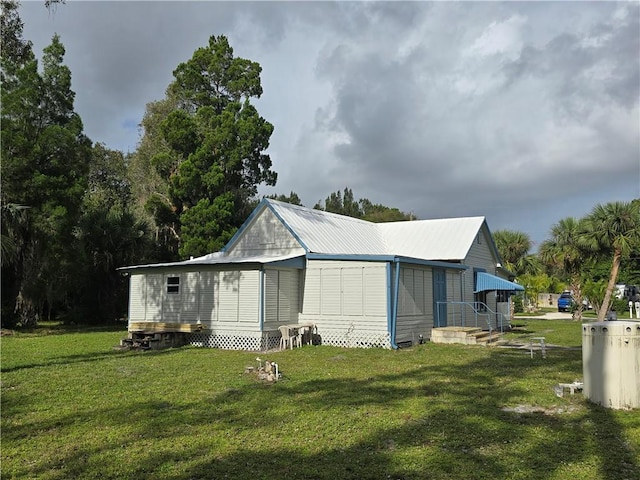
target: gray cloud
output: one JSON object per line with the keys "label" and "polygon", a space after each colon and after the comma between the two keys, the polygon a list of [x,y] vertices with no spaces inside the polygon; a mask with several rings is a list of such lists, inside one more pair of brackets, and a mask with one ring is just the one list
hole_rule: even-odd
{"label": "gray cloud", "polygon": [[413,212],[421,218],[486,214],[491,227],[523,230],[540,242],[554,223],[567,216],[583,216],[597,203],[640,197],[639,52],[639,9],[636,3],[584,2],[173,2],[68,2],[51,15],[37,2],[22,5],[25,34],[41,52],[55,30],[61,34],[77,95],[76,106],[91,138],[114,148],[133,150],[138,140],[135,128],[148,102],[162,98],[174,70],[212,35],[227,34],[236,54],[261,63],[264,94],[256,103],[261,114],[276,126],[269,151],[279,176],[278,185],[262,193],[297,192],[310,207],[333,191],[349,186],[357,196]]}
{"label": "gray cloud", "polygon": [[[405,35],[394,42],[387,36],[362,46],[357,42],[339,44],[320,60],[321,70],[334,81],[335,113],[329,125],[347,138],[333,149],[340,167],[368,191],[378,193],[381,178],[391,198],[427,217],[464,212],[491,214],[503,205],[527,207],[531,202],[548,203],[550,197],[557,201],[568,195],[582,195],[585,189],[603,189],[603,184],[626,185],[626,195],[638,195],[638,39],[637,6],[629,5],[626,17],[612,4],[603,19],[580,31],[552,31],[547,39],[535,39],[541,46],[534,45],[527,30],[533,28],[526,14],[500,5],[498,16],[486,21],[479,30],[477,18],[472,18],[474,35],[469,35],[465,24],[457,24],[456,35],[446,34],[447,43],[437,45],[427,40],[433,35],[429,30],[407,55]],[[565,7],[565,14],[579,15],[584,3]],[[394,21],[382,29],[399,34]],[[387,53],[379,58],[373,53],[379,51]]]}

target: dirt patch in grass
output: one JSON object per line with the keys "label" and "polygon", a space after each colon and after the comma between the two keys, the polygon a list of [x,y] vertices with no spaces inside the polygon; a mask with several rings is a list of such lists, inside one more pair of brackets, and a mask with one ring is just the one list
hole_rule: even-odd
{"label": "dirt patch in grass", "polygon": [[521,404],[514,407],[503,407],[501,410],[508,413],[525,414],[532,414],[539,413],[550,416],[558,415],[563,414],[568,414],[572,413],[576,411],[576,407],[571,405],[560,407],[557,406],[546,408],[538,406]]}

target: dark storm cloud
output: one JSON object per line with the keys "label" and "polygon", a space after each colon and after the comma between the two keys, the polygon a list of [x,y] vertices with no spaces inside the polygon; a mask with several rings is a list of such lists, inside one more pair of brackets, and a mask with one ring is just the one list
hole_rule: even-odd
{"label": "dark storm cloud", "polygon": [[[589,31],[580,36],[566,33],[559,35],[551,40],[542,48],[526,46],[517,60],[505,66],[510,82],[517,82],[527,76],[542,78],[548,77],[556,101],[565,105],[568,111],[574,111],[576,107],[570,104],[580,101],[601,104],[613,100],[625,107],[630,107],[637,103],[640,87],[638,61],[638,50],[640,42],[638,23],[633,21],[624,21],[617,25],[612,22],[598,23]],[[638,18],[638,5],[629,5],[629,16]]]}
{"label": "dark storm cloud", "polygon": [[131,129],[122,125],[141,121],[146,103],[163,98],[166,88],[172,79],[172,72],[179,63],[189,59],[197,47],[205,45],[210,35],[218,35],[235,25],[243,10],[224,3],[211,4],[204,16],[197,3],[185,2],[68,2],[49,14],[41,2],[27,2],[20,8],[25,24],[25,36],[34,40],[37,54],[49,41],[53,32],[58,32],[67,50],[65,60],[73,75],[73,86],[77,93],[76,108],[81,114],[89,135],[95,141],[105,142],[114,148],[135,149],[137,139],[129,136]]}
{"label": "dark storm cloud", "polygon": [[67,48],[65,60],[72,70],[76,104],[90,138],[116,148],[133,151],[138,140],[135,126],[141,121],[146,103],[163,98],[174,69],[208,41],[210,35],[227,35],[236,55],[256,61],[262,66],[263,96],[255,102],[259,112],[276,127],[268,149],[279,177],[278,186],[262,193],[287,193],[294,190],[309,207],[334,191],[350,187],[357,196],[415,213],[420,218],[474,215],[486,215],[492,228],[522,229],[538,240],[546,236],[551,224],[567,216],[582,216],[597,203],[640,197],[639,12],[638,3],[588,2],[68,2],[50,16],[38,1],[22,5],[26,37],[35,41],[38,55],[56,30]]}
{"label": "dark storm cloud", "polygon": [[[422,39],[406,51],[407,36],[395,21],[387,23],[382,15],[377,26],[388,35],[363,45],[359,41],[364,34],[354,35],[320,58],[319,69],[334,85],[335,102],[334,115],[326,125],[346,138],[333,148],[342,172],[367,192],[380,192],[380,179],[390,198],[400,199],[401,208],[419,208],[422,216],[492,212],[501,204],[524,208],[533,202],[548,203],[610,183],[624,182],[628,192],[638,192],[638,14],[636,5],[623,5],[628,11],[616,11],[617,5],[610,5],[605,18],[578,32],[559,31],[543,41],[527,34],[528,20],[516,7],[497,7],[498,15],[489,20],[474,18],[471,36],[460,22],[452,28],[444,44],[428,42],[434,31],[425,31]],[[579,17],[583,4],[564,6],[565,14]],[[522,184],[535,185],[535,189],[523,191]],[[426,14],[419,19],[429,22]]]}

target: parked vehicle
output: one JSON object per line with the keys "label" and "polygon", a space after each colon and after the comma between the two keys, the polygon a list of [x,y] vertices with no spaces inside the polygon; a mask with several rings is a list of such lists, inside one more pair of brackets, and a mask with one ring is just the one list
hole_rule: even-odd
{"label": "parked vehicle", "polygon": [[558,303],[557,304],[559,312],[570,312],[575,302],[570,292],[563,292],[558,299]]}
{"label": "parked vehicle", "polygon": [[636,295],[640,293],[640,289],[638,286],[634,285],[626,285],[625,288],[624,293],[624,297],[628,300],[630,301],[635,298]]}
{"label": "parked vehicle", "polygon": [[[571,291],[564,291],[558,299],[558,312],[568,312],[572,311],[577,302],[573,297]],[[593,309],[592,304],[585,297],[582,302],[584,310],[589,310]]]}
{"label": "parked vehicle", "polygon": [[617,299],[625,299],[630,300],[634,297],[636,293],[640,293],[640,289],[637,285],[633,285],[617,284],[614,291],[614,294]]}

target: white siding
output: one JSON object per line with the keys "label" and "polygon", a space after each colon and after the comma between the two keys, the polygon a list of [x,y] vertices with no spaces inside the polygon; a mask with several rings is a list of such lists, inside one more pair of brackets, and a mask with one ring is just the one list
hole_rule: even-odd
{"label": "white siding", "polygon": [[130,275],[129,315],[129,322],[140,322],[146,320],[146,288],[145,275],[137,274]]}
{"label": "white siding", "polygon": [[[433,326],[433,285],[431,268],[411,265],[401,265],[398,298],[398,310],[395,343],[412,342],[417,342],[421,333],[426,340],[430,335],[430,331]],[[450,287],[448,282],[447,287],[448,292]]]}
{"label": "white siding", "polygon": [[386,265],[371,265],[363,269],[364,285],[364,290],[363,294],[364,302],[364,317],[374,317],[384,315],[386,318],[387,312],[387,276]]}
{"label": "white siding", "polygon": [[[207,268],[201,271],[160,272],[137,274],[131,276],[129,305],[130,313],[130,321],[149,321],[173,323],[202,323],[207,329],[217,326],[245,330],[259,330],[260,310],[260,270],[218,269]],[[167,282],[168,277],[180,277],[179,293],[168,293]]]}
{"label": "white siding", "polygon": [[298,270],[292,269],[265,269],[265,309],[264,326],[265,330],[275,330],[280,325],[298,322],[299,306],[299,274]]}
{"label": "white siding", "polygon": [[238,294],[238,321],[246,324],[259,325],[259,310],[260,296],[259,271],[256,270],[252,271],[242,271],[239,279]]}
{"label": "white siding", "polygon": [[364,271],[364,267],[357,267],[355,268],[347,268],[341,270],[342,276],[342,282],[343,314],[347,316],[363,316],[364,290],[364,280],[363,275]]}
{"label": "white siding", "polygon": [[265,310],[264,315],[264,321],[265,325],[270,324],[278,325],[278,306],[279,296],[278,292],[279,284],[279,279],[278,270],[265,270],[264,275],[264,283],[265,293],[264,306]]}
{"label": "white siding", "polygon": [[200,273],[200,297],[199,301],[200,309],[199,319],[201,323],[208,324],[211,328],[215,325],[230,324],[234,325],[240,323],[255,325],[259,325],[259,278],[260,272],[256,270],[221,270],[219,271],[208,271]]}
{"label": "white siding", "polygon": [[321,311],[321,269],[305,270],[304,273],[305,276],[304,281],[303,302],[302,309],[303,313],[310,315],[320,315]]}
{"label": "white siding", "polygon": [[286,255],[292,253],[296,253],[305,254],[304,250],[295,238],[273,213],[270,209],[266,208],[259,213],[245,229],[234,243],[229,250],[229,255],[240,256],[273,255]]}
{"label": "white siding", "polygon": [[364,330],[383,333],[387,331],[387,293],[386,262],[329,261],[310,260],[307,264],[304,282],[305,286],[300,321],[311,321],[315,323],[321,336],[323,329],[336,330],[354,329],[360,331]]}
{"label": "white siding", "polygon": [[247,328],[253,329],[259,324],[260,298],[260,270],[242,270],[223,269],[198,272],[199,280],[198,297],[197,304],[199,305],[198,320],[208,328],[233,328],[243,330]]}
{"label": "white siding", "polygon": [[219,272],[211,271],[200,271],[199,294],[199,322],[203,324],[211,324],[217,321],[217,315],[219,276]]}
{"label": "white siding", "polygon": [[226,271],[219,273],[220,279],[218,310],[218,322],[238,322],[239,306],[239,281],[240,271]]}
{"label": "white siding", "polygon": [[279,270],[280,284],[279,294],[280,316],[282,318],[286,318],[288,323],[294,323],[298,321],[299,309],[299,300],[300,296],[299,291],[299,270]]}
{"label": "white siding", "polygon": [[321,315],[341,315],[342,311],[341,272],[341,268],[335,268],[327,267],[320,270],[321,282]]}
{"label": "white siding", "polygon": [[[420,334],[425,339],[429,338],[434,324],[433,285],[433,273],[431,268],[409,265],[402,265],[400,276],[398,314],[396,328],[396,343],[411,342],[417,342]],[[461,302],[461,283],[460,270],[446,270],[446,297],[448,302]],[[447,306],[447,325],[460,324],[460,313],[463,306],[451,304]]]}
{"label": "white siding", "polygon": [[199,272],[187,272],[181,275],[182,305],[180,321],[188,323],[197,323],[199,318],[199,302],[200,290],[199,286],[200,276]]}
{"label": "white siding", "polygon": [[[163,284],[162,288],[163,292],[162,305],[162,322],[179,322],[182,304],[182,296],[184,287],[183,282],[184,279],[181,273],[172,273],[163,275]],[[168,292],[168,278],[173,277],[179,278],[178,288],[176,293],[172,293]]]}
{"label": "white siding", "polygon": [[145,321],[154,321],[158,322],[162,321],[162,303],[165,288],[163,274],[147,274],[145,279],[146,293],[145,304],[146,316]]}

